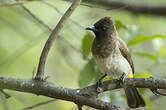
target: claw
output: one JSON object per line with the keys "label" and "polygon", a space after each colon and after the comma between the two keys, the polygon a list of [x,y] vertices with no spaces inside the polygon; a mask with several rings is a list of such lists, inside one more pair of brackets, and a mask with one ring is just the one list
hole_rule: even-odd
{"label": "claw", "polygon": [[108,75],[106,74],[105,74],[96,82],[97,88],[101,86],[103,83],[102,79],[106,77]]}
{"label": "claw", "polygon": [[125,77],[125,72],[123,72],[123,73],[119,79],[120,86],[121,85],[123,85]]}

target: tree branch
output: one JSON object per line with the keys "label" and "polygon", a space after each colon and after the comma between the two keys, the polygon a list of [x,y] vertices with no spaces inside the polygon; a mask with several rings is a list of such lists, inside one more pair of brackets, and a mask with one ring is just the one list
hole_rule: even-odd
{"label": "tree branch", "polygon": [[14,90],[22,92],[26,92],[31,93],[38,95],[41,95],[53,98],[60,99],[73,102],[80,105],[84,105],[92,107],[97,109],[108,110],[119,110],[120,108],[110,103],[106,102],[104,102],[96,98],[97,97],[99,93],[116,89],[122,88],[122,86],[125,87],[131,87],[144,88],[166,89],[166,79],[156,78],[137,78],[125,79],[123,86],[119,85],[119,81],[117,79],[111,80],[104,82],[100,90],[102,91],[97,91],[96,86],[96,84],[91,85],[81,89],[74,89],[59,87],[47,82],[33,80],[21,79],[12,78],[6,77],[2,77],[1,75],[0,80],[0,88],[5,89]]}
{"label": "tree branch", "polygon": [[42,53],[40,57],[40,60],[38,65],[38,69],[35,79],[38,80],[43,80],[45,79],[44,75],[45,71],[45,64],[48,54],[49,51],[55,39],[59,33],[65,23],[72,13],[80,3],[82,1],[78,0],[74,0],[72,4],[68,9],[64,15],[62,17],[57,25],[53,30],[46,43],[43,49]]}
{"label": "tree branch", "polygon": [[[92,8],[99,8],[107,10],[117,9],[124,10],[131,12],[135,14],[135,13],[139,13],[148,14],[162,16],[166,16],[166,6],[152,6],[141,4],[139,5],[135,3],[135,4],[128,2],[130,1],[118,0],[83,0],[83,3],[85,3],[80,5],[86,6]],[[18,2],[2,3],[0,3],[0,7],[5,6],[13,6],[22,4],[25,2],[19,1]],[[100,6],[103,6],[101,7],[95,6],[96,4]],[[93,5],[88,5],[91,4]],[[64,0],[66,1],[68,0]],[[104,5],[104,9],[103,7]]]}
{"label": "tree branch", "polygon": [[[120,85],[119,82],[119,80],[117,79],[115,79],[103,82],[103,84],[99,89],[99,90],[97,89],[99,91],[96,91],[96,85],[95,84],[90,86],[84,87],[86,88],[78,89],[79,91],[80,89],[80,94],[84,96],[97,96],[100,92],[109,91],[116,89],[128,87],[144,88],[155,89],[166,89],[166,79],[156,78],[128,78],[130,79],[125,79],[124,83],[122,84],[124,85]],[[161,95],[160,93],[159,95]]]}
{"label": "tree branch", "polygon": [[2,77],[1,75],[0,80],[0,88],[5,89],[14,90],[22,92],[25,92],[32,93],[37,95],[41,95],[53,98],[60,99],[73,102],[80,105],[84,105],[92,107],[97,109],[108,110],[119,110],[120,108],[110,103],[106,102],[104,102],[96,98],[97,97],[99,93],[106,91],[110,91],[110,90],[122,88],[122,86],[124,87],[131,87],[144,88],[166,89],[166,79],[156,78],[137,78],[125,79],[124,84],[121,86],[119,83],[119,81],[117,79],[111,80],[104,82],[103,83],[102,87],[99,89],[102,91],[97,91],[96,86],[96,84],[91,85],[81,89],[74,89],[59,87],[47,82],[33,80],[21,79],[12,78],[6,77]]}
{"label": "tree branch", "polygon": [[[49,31],[52,32],[53,28],[52,30],[51,27],[45,23],[39,18],[34,14],[23,4],[19,5],[35,20]],[[59,38],[65,42],[67,44],[74,50],[84,56],[85,59],[89,60],[89,58],[79,49],[73,46],[73,44],[72,44],[66,39],[65,38],[63,35],[58,35],[58,39]],[[62,15],[63,15],[56,7],[51,4],[46,2],[47,1],[41,1],[42,3],[47,4],[47,5],[52,7],[53,8],[59,13]],[[78,26],[83,29],[84,29],[84,27],[80,25],[80,24],[69,18],[70,21]]]}
{"label": "tree branch", "polygon": [[120,108],[110,103],[102,101],[93,97],[86,97],[80,94],[80,93],[82,90],[85,91],[85,89],[79,89],[81,90],[75,89],[65,88],[56,86],[50,83],[46,82],[33,80],[23,79],[17,79],[15,78],[3,77],[1,75],[0,80],[0,86],[2,89],[6,89],[18,91],[23,92],[32,93],[37,95],[41,95],[53,98],[60,99],[68,101],[71,101],[77,104],[84,105],[85,105],[102,110],[120,110]]}
{"label": "tree branch", "polygon": [[[124,0],[126,1],[122,0],[85,0],[82,2],[86,3],[86,4],[87,7],[88,5],[87,4],[94,4],[96,5],[96,4],[100,6],[104,6],[105,11],[106,10],[110,10],[120,8],[118,9],[125,10],[131,12],[135,14],[138,13],[149,14],[153,15],[166,16],[166,6],[152,6],[141,4],[139,5],[135,3],[129,3],[131,2]],[[90,7],[93,7],[94,5],[92,6],[88,6]],[[98,8],[100,7],[95,7]],[[82,4],[84,5],[85,5],[85,4]]]}

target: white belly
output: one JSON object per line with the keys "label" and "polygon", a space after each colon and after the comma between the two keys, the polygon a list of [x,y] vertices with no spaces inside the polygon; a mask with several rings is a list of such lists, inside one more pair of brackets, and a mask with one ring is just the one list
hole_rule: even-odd
{"label": "white belly", "polygon": [[118,78],[124,73],[126,74],[126,78],[129,74],[129,73],[133,72],[132,71],[131,67],[127,60],[122,56],[121,55],[119,56],[112,56],[110,55],[109,57],[105,58],[101,58],[95,57],[96,62],[101,72],[110,76],[114,78]]}

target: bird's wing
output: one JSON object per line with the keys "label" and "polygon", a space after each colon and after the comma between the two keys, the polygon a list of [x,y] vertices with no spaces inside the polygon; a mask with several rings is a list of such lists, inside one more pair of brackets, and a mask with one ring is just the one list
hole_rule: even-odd
{"label": "bird's wing", "polygon": [[119,44],[118,42],[119,46],[119,49],[124,58],[128,61],[132,69],[133,74],[134,72],[134,65],[130,54],[127,46],[124,41],[121,41],[123,40],[119,37],[117,37],[118,39]]}

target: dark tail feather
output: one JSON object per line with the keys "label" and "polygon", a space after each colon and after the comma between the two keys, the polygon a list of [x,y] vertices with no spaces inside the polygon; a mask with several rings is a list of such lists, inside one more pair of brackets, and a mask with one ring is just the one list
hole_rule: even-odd
{"label": "dark tail feather", "polygon": [[146,105],[144,100],[140,94],[139,93],[137,89],[133,87],[131,88],[125,88],[126,98],[127,96],[127,102],[129,107],[132,108],[144,107]]}

